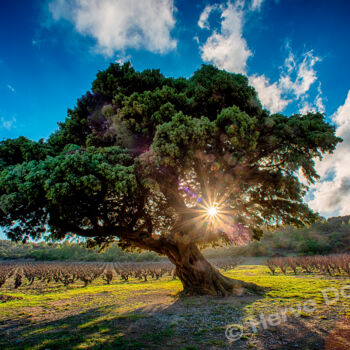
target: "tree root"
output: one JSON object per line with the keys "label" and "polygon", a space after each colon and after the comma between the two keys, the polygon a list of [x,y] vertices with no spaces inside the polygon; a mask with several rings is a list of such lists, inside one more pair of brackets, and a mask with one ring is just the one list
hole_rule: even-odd
{"label": "tree root", "polygon": [[181,295],[186,296],[194,296],[203,295],[220,296],[224,297],[233,296],[254,295],[255,294],[260,295],[265,293],[268,289],[255,284],[246,282],[239,280],[229,278],[217,272],[215,275],[213,275],[212,283],[208,284],[204,286],[185,286],[183,292],[182,290]]}

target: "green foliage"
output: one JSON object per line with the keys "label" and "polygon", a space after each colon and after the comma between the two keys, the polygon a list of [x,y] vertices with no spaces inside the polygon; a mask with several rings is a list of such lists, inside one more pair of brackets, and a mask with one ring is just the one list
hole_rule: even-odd
{"label": "green foliage", "polygon": [[[28,237],[36,239],[49,236],[62,240],[68,233],[90,238],[89,245],[111,243],[117,238],[122,247],[134,246],[164,253],[164,247],[180,233],[187,241],[205,245],[226,241],[239,242],[242,227],[249,228],[254,238],[259,238],[264,230],[283,224],[300,226],[314,221],[318,217],[302,201],[306,186],[300,183],[297,175],[300,170],[311,184],[317,177],[313,160],[333,151],[340,139],[336,137],[334,127],[326,123],[323,114],[313,113],[288,117],[263,110],[254,89],[248,85],[248,79],[240,74],[232,74],[204,64],[191,78],[166,78],[157,69],[138,72],[128,63],[123,65],[113,64],[107,69],[98,73],[91,90],[79,99],[75,108],[68,110],[66,121],[59,124],[58,130],[45,141],[33,142],[23,137],[0,142],[0,225],[4,227],[10,239],[26,241]],[[222,201],[222,209],[230,214],[231,225],[208,232],[206,225],[193,225],[199,203],[211,202],[216,198]],[[191,197],[181,189],[182,183],[191,189]]]}
{"label": "green foliage", "polygon": [[321,220],[313,224],[308,227],[297,229],[291,227],[283,230],[279,230],[274,234],[266,238],[265,244],[269,244],[273,248],[278,250],[293,251],[300,254],[307,255],[337,253],[349,252],[350,242],[350,238],[349,234],[350,230],[350,225],[342,225],[341,220],[337,220],[337,218],[331,218],[323,222]]}
{"label": "green foliage", "polygon": [[9,139],[5,140],[0,143],[0,170],[2,170],[8,166],[13,165],[19,164],[23,162],[27,162],[33,160],[41,160],[45,159],[48,155],[52,154],[52,151],[48,145],[42,140],[35,142],[28,139],[24,137],[20,137],[16,139]]}
{"label": "green foliage", "polygon": [[25,244],[13,242],[6,240],[0,240],[0,260],[15,259],[32,259],[40,261],[53,261],[57,260],[62,261],[103,261],[107,262],[142,261],[155,261],[159,260],[159,256],[152,252],[132,253],[123,251],[117,244],[113,244],[107,248],[102,252],[86,248],[85,244],[66,241],[62,243],[28,242]]}
{"label": "green foliage", "polygon": [[301,242],[301,243],[298,248],[299,252],[303,254],[310,255],[315,255],[320,254],[322,255],[327,254],[331,251],[331,247],[327,243],[318,241],[311,239],[306,239],[305,241]]}
{"label": "green foliage", "polygon": [[209,258],[229,256],[247,256],[252,257],[282,255],[282,256],[297,255],[318,255],[350,253],[350,232],[349,215],[342,217],[334,217],[327,220],[322,218],[315,223],[306,227],[298,228],[290,226],[280,228],[273,232],[269,231],[264,232],[264,235],[260,241],[254,241],[244,246],[224,248],[220,247],[216,249],[208,249],[203,252]]}
{"label": "green foliage", "polygon": [[196,119],[183,115],[181,112],[174,115],[171,121],[163,124],[159,126],[152,145],[153,149],[158,156],[157,164],[174,167],[184,172],[191,167],[191,163],[195,155],[196,150],[205,148],[207,142],[214,142],[213,134],[215,134],[216,129],[215,125],[206,118]]}
{"label": "green foliage", "polygon": [[260,247],[270,250],[268,255],[272,255],[275,253],[309,255],[323,255],[331,253],[343,253],[350,252],[350,224],[343,224],[348,220],[348,216],[343,217],[331,218],[327,220],[321,220],[307,227],[301,228],[286,227],[270,234],[266,234],[263,239],[258,243]]}
{"label": "green foliage", "polygon": [[27,233],[34,238],[41,237],[37,234],[45,232],[45,226],[49,225],[53,233],[58,238],[63,238],[69,232],[74,231],[69,227],[77,222],[87,226],[94,220],[96,225],[103,217],[97,216],[100,211],[102,197],[111,192],[116,192],[120,195],[132,194],[137,186],[134,170],[130,156],[123,150],[117,147],[109,147],[101,149],[93,147],[84,148],[74,145],[67,145],[61,154],[55,157],[49,156],[40,162],[32,160],[9,166],[3,170],[0,179],[0,188],[2,188],[1,205],[2,211],[12,215],[3,218],[3,224],[8,227],[13,235],[22,234],[26,239]]}
{"label": "green foliage", "polygon": [[249,151],[253,151],[257,146],[257,142],[259,135],[259,133],[256,128],[258,121],[255,117],[251,117],[246,113],[241,111],[237,106],[227,108],[223,109],[217,118],[216,123],[221,130],[227,135],[228,139],[233,148],[244,148],[246,152]]}

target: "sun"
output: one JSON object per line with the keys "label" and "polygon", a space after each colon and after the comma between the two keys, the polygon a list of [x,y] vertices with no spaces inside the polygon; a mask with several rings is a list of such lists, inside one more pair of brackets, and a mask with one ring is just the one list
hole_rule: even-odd
{"label": "sun", "polygon": [[208,214],[210,217],[214,217],[216,216],[218,212],[216,207],[209,207],[208,210]]}

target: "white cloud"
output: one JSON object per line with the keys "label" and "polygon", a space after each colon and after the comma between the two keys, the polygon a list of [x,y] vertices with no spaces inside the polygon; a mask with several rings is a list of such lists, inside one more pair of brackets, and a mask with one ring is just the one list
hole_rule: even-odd
{"label": "white cloud", "polygon": [[334,153],[330,155],[326,155],[322,161],[317,163],[316,168],[322,179],[311,187],[313,198],[309,203],[310,207],[324,215],[345,215],[350,214],[350,90],[346,99],[344,105],[340,106],[332,117],[333,122],[337,125],[337,129],[336,134],[345,141],[338,145]]}
{"label": "white cloud", "polygon": [[251,10],[253,11],[260,10],[263,2],[265,0],[252,0],[251,6]]}
{"label": "white cloud", "polygon": [[174,16],[175,8],[172,0],[71,0],[52,0],[48,6],[55,20],[65,19],[71,22],[79,33],[93,37],[97,42],[97,50],[109,56],[113,55],[115,51],[124,50],[128,48],[143,48],[152,52],[159,53],[164,53],[175,48],[177,43],[171,36],[171,31],[174,27],[176,22]]}
{"label": "white cloud", "polygon": [[117,57],[115,61],[117,63],[121,65],[122,65],[127,62],[130,61],[131,61],[131,55],[117,55]]}
{"label": "white cloud", "polygon": [[312,104],[308,99],[307,101],[308,95],[303,96],[299,105],[299,113],[301,114],[305,114],[308,112],[316,113],[315,112],[325,113],[325,107],[323,101],[321,86],[320,82],[317,89],[318,92]]}
{"label": "white cloud", "polygon": [[303,59],[299,64],[296,59],[294,55],[290,50],[289,56],[286,58],[284,67],[286,68],[286,71],[282,73],[281,78],[280,76],[279,84],[284,91],[289,92],[295,95],[297,99],[299,98],[309,90],[311,86],[317,79],[317,75],[314,69],[314,65],[321,59],[314,55],[312,50],[303,54]]}
{"label": "white cloud", "polygon": [[325,107],[323,102],[321,86],[321,83],[319,83],[318,89],[318,93],[315,99],[314,103],[316,107],[316,110],[322,113],[325,113]]}
{"label": "white cloud", "polygon": [[284,108],[292,101],[283,97],[283,90],[279,87],[277,82],[270,84],[269,80],[263,75],[257,76],[259,75],[253,75],[249,77],[249,82],[256,90],[258,94],[260,100],[263,106],[268,109],[272,113],[276,113],[284,110]]}
{"label": "white cloud", "polygon": [[[211,62],[219,68],[224,69],[230,72],[241,73],[245,73],[246,71],[247,60],[252,54],[247,45],[247,43],[242,34],[244,13],[243,9],[244,1],[236,1],[235,4],[228,2],[226,6],[220,6],[222,20],[221,25],[220,32],[215,31],[210,35],[206,41],[201,47],[201,57],[204,62]],[[207,25],[205,20],[202,25]]]}
{"label": "white cloud", "polygon": [[198,21],[198,26],[202,29],[210,29],[210,27],[208,21],[210,15],[214,10],[218,9],[218,5],[216,4],[212,5],[207,5],[203,11],[202,12]]}
{"label": "white cloud", "polygon": [[14,116],[12,119],[8,120],[3,117],[1,117],[0,120],[0,128],[4,128],[5,129],[10,130],[15,127],[14,126],[16,122],[16,118]]}
{"label": "white cloud", "polygon": [[311,87],[317,80],[317,73],[314,68],[315,63],[320,61],[320,57],[314,56],[313,51],[309,51],[303,54],[300,59],[297,59],[288,46],[289,53],[284,62],[278,80],[271,84],[267,78],[263,75],[253,75],[249,77],[249,82],[256,90],[264,108],[269,109],[271,113],[282,112],[288,104],[294,101],[299,101],[299,113],[304,114],[308,112],[319,112],[324,113],[325,109],[322,96],[321,84],[319,83],[316,96],[313,102],[310,102],[308,93]]}
{"label": "white cloud", "polygon": [[305,99],[303,99],[299,104],[299,108],[298,113],[302,114],[306,114],[308,112],[315,112],[315,107],[310,102]]}

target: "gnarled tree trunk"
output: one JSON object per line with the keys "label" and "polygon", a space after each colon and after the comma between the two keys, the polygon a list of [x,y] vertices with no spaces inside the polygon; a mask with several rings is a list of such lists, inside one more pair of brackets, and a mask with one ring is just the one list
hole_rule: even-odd
{"label": "gnarled tree trunk", "polygon": [[262,291],[262,288],[254,284],[228,278],[224,276],[205,259],[196,245],[196,244],[191,243],[189,244],[178,244],[169,246],[166,250],[166,254],[176,267],[176,273],[183,285],[184,289],[184,294],[189,295],[209,295],[218,296],[241,295],[245,292],[254,291]]}

